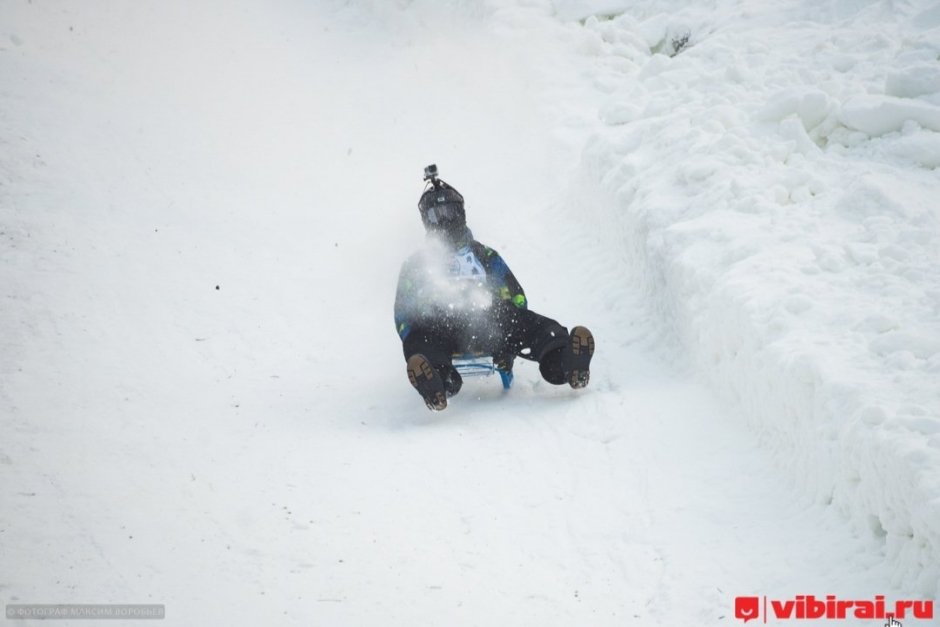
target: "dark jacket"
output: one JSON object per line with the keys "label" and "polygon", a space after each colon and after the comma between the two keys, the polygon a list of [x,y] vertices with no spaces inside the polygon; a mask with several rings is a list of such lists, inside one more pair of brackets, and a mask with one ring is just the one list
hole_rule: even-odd
{"label": "dark jacket", "polygon": [[426,246],[408,258],[403,264],[399,276],[394,313],[397,332],[403,341],[414,326],[421,324],[459,326],[471,320],[496,314],[497,310],[509,306],[526,310],[527,303],[524,291],[501,256],[494,250],[473,239],[468,228],[458,243],[438,241],[430,237]]}

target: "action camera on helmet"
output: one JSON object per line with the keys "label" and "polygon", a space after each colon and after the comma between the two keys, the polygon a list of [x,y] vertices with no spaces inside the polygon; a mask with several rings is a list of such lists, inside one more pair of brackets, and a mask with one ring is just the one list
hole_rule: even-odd
{"label": "action camera on helmet", "polygon": [[453,235],[462,233],[466,227],[465,213],[463,196],[454,188],[439,178],[438,169],[435,163],[425,167],[424,172],[425,189],[418,203],[419,211],[426,230]]}

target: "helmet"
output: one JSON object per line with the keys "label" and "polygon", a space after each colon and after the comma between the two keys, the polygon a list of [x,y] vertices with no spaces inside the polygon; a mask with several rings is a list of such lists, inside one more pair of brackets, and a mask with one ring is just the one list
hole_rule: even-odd
{"label": "helmet", "polygon": [[455,189],[445,182],[437,178],[437,171],[435,166],[427,166],[425,178],[428,183],[424,192],[419,200],[418,206],[421,217],[426,230],[454,234],[462,233],[466,227],[466,221],[463,196]]}

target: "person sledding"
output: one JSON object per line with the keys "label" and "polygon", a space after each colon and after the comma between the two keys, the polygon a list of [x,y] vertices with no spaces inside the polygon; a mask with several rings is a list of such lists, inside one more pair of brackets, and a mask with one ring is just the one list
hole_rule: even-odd
{"label": "person sledding", "polygon": [[399,277],[394,311],[395,323],[402,344],[409,381],[422,397],[430,410],[444,410],[447,406],[447,399],[457,394],[462,386],[462,378],[452,363],[456,355],[490,355],[496,368],[511,372],[516,356],[538,362],[541,376],[551,384],[567,384],[576,389],[587,387],[590,377],[590,364],[594,351],[594,337],[586,327],[577,326],[569,331],[556,321],[530,310],[524,290],[500,255],[494,250],[475,240],[466,223],[464,198],[456,189],[439,178],[436,165],[425,168],[426,187],[417,205],[427,234],[425,245],[403,263]]}

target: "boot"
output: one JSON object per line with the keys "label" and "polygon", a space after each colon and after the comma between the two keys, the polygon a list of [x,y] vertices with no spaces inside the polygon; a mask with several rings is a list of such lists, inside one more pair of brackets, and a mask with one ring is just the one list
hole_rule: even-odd
{"label": "boot", "polygon": [[567,381],[572,388],[579,389],[587,386],[590,378],[589,366],[595,349],[595,343],[593,335],[586,327],[576,326],[570,332],[568,345],[564,357],[564,367]]}
{"label": "boot", "polygon": [[414,354],[407,361],[407,372],[409,380],[412,385],[423,398],[428,408],[435,411],[441,411],[447,407],[447,402],[444,383],[441,377],[433,367],[428,359],[422,354]]}

